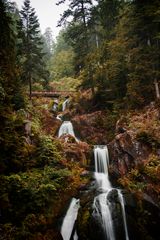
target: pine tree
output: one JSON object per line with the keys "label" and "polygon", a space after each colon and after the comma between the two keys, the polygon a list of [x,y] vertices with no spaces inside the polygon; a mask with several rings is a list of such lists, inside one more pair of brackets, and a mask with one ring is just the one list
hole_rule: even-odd
{"label": "pine tree", "polygon": [[41,76],[41,78],[45,79],[46,75],[45,65],[43,59],[44,55],[43,50],[43,42],[40,33],[40,31],[38,19],[35,12],[35,9],[31,7],[30,0],[24,0],[24,5],[20,13],[21,15],[23,26],[23,30],[25,34],[23,40],[23,44],[24,64],[24,76],[23,76],[29,84],[30,97],[31,99],[32,89],[32,82],[38,80]]}
{"label": "pine tree", "polygon": [[[16,65],[16,36],[14,27],[15,28],[14,24],[9,7],[8,2],[5,0],[0,0],[0,52],[0,96],[2,93],[2,96],[6,98],[3,99],[5,100],[2,105],[4,105],[1,107],[5,108],[4,106],[5,104],[9,106],[10,106],[14,96],[15,92],[17,89],[18,79]],[[2,109],[1,112],[2,114]]]}
{"label": "pine tree", "polygon": [[[86,56],[89,51],[89,43],[88,22],[90,18],[92,4],[92,0],[70,0],[68,9],[64,12],[59,22],[59,26],[63,25],[67,25],[67,30],[65,34],[66,38],[69,43],[74,49],[76,55],[75,58],[75,68],[77,73],[83,68],[84,64],[84,60]],[[58,4],[64,3],[65,1],[61,0],[63,1],[58,1]],[[69,22],[67,21],[69,17],[71,17],[71,21]]]}
{"label": "pine tree", "polygon": [[[0,0],[0,42],[0,66],[1,74],[11,77],[12,73],[14,69],[15,57],[15,35],[12,26],[13,26],[13,22],[11,18],[8,13],[7,9],[8,5],[7,6],[7,1],[3,0]],[[11,50],[12,48],[12,52]]]}
{"label": "pine tree", "polygon": [[109,56],[108,45],[109,41],[114,38],[115,35],[114,30],[115,26],[118,21],[118,17],[121,6],[121,2],[114,0],[99,0],[97,5],[91,9],[91,17],[89,20],[88,25],[90,36],[89,44],[91,49],[85,60],[85,66],[81,78],[83,79],[82,86],[84,88],[91,88],[94,96],[95,92],[99,97],[100,94],[103,95],[103,102],[105,102],[104,95],[106,100],[106,91],[108,91],[108,87],[110,87],[108,83],[107,66],[106,62],[107,62]]}

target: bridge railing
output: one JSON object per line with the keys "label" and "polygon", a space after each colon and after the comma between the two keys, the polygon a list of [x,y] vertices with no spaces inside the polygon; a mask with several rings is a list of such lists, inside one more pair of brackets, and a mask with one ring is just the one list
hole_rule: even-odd
{"label": "bridge railing", "polygon": [[33,91],[31,95],[32,96],[47,96],[45,97],[50,96],[50,97],[53,96],[53,97],[56,96],[65,95],[74,93],[75,92],[77,91],[64,91],[56,90],[54,91]]}

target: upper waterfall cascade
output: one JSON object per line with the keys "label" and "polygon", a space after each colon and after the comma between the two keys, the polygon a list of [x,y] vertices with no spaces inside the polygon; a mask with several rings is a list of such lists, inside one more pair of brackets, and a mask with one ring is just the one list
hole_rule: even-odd
{"label": "upper waterfall cascade", "polygon": [[62,107],[62,111],[65,111],[68,103],[69,103],[70,99],[68,98],[63,102]]}
{"label": "upper waterfall cascade", "polygon": [[58,133],[58,137],[60,137],[65,134],[69,134],[73,136],[74,137],[75,137],[75,133],[74,132],[72,123],[69,121],[64,121],[61,126]]}

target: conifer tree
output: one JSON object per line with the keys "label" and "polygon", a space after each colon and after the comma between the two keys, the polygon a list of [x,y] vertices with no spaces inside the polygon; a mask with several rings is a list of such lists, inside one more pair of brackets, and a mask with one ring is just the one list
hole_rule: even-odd
{"label": "conifer tree", "polygon": [[16,50],[15,45],[16,37],[13,28],[13,22],[8,10],[8,2],[5,0],[0,0],[0,51],[0,88],[2,92],[0,94],[4,95],[5,97],[5,103],[10,104],[12,99],[14,90],[16,87],[16,69],[15,62]]}
{"label": "conifer tree", "polygon": [[45,79],[46,75],[45,64],[43,60],[44,55],[43,50],[43,42],[40,33],[40,28],[37,16],[36,17],[35,9],[31,7],[30,0],[24,0],[24,5],[20,13],[21,15],[23,27],[24,34],[23,43],[24,64],[24,77],[29,84],[30,97],[31,99],[32,87],[32,82],[37,80],[41,78]]}
{"label": "conifer tree", "polygon": [[[67,25],[67,30],[65,36],[68,41],[74,49],[76,55],[75,60],[75,68],[77,73],[83,68],[84,64],[84,59],[89,51],[89,35],[88,30],[89,30],[88,26],[88,22],[90,18],[92,4],[92,0],[70,0],[68,9],[64,12],[59,22],[59,26],[63,25]],[[61,4],[65,2],[65,0],[60,1],[59,0],[57,4]],[[70,16],[71,20],[69,22],[67,21]]]}

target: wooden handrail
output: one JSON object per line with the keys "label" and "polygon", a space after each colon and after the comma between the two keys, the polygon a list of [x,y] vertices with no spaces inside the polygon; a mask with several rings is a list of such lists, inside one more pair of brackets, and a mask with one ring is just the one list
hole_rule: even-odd
{"label": "wooden handrail", "polygon": [[70,94],[75,92],[77,91],[64,91],[57,90],[53,91],[33,91],[31,94],[31,96],[47,96],[45,97],[49,96],[47,97],[53,97],[51,96],[55,97],[65,94]]}

